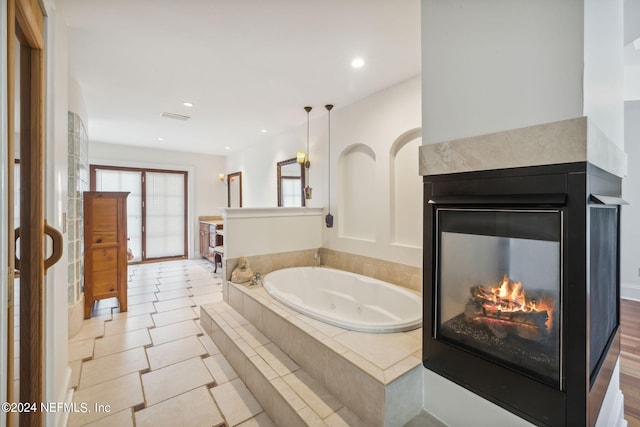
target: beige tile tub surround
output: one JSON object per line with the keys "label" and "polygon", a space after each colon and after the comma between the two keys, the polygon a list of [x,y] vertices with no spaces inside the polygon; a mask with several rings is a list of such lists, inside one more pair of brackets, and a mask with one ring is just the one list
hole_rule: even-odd
{"label": "beige tile tub surround", "polygon": [[320,248],[320,254],[322,265],[371,277],[404,287],[415,291],[422,292],[422,268],[371,257],[338,251],[326,248]]}
{"label": "beige tile tub surround", "polygon": [[[317,261],[314,257],[318,249],[309,249],[307,250],[297,251],[277,253],[263,255],[247,256],[251,270],[255,273],[259,272],[263,276],[272,271],[292,267],[312,266],[317,265]],[[238,257],[231,259],[226,259],[227,274],[224,276],[230,281],[231,274],[237,265]]]}
{"label": "beige tile tub surround", "polygon": [[[327,325],[293,311],[272,299],[262,287],[249,287],[228,283],[229,304],[219,304],[202,307],[201,319],[203,327],[218,345],[243,380],[249,381],[252,370],[246,360],[251,360],[255,368],[255,353],[270,367],[269,371],[261,370],[268,379],[275,375],[286,382],[287,375],[301,370],[371,426],[401,425],[421,410],[421,396],[422,378],[420,353],[421,347],[421,330],[392,334],[364,334]],[[246,384],[260,400],[260,387],[267,386],[254,380]],[[312,408],[315,414],[322,415],[325,423],[335,413],[328,414],[321,409]],[[259,332],[246,341],[242,338],[249,326]],[[251,351],[237,349],[239,342],[254,342]],[[260,345],[265,337],[270,343]],[[269,411],[269,406],[265,404],[265,410]],[[243,378],[242,368],[247,378]],[[244,351],[245,359],[240,356]]]}
{"label": "beige tile tub surround", "polygon": [[[289,267],[318,266],[318,259],[314,256],[319,253],[321,265],[371,277],[404,287],[418,292],[422,292],[422,268],[371,257],[333,250],[326,248],[318,248],[309,250],[279,253],[247,257],[253,272],[260,272],[263,277],[270,272]],[[227,259],[225,272],[223,276],[230,280],[231,273],[237,264],[237,259]]]}
{"label": "beige tile tub surround", "polygon": [[[369,427],[377,424],[363,422],[324,388],[321,383],[315,380],[301,369],[295,362],[271,343],[261,345],[260,342],[265,342],[261,333],[254,332],[253,346],[239,336],[250,324],[238,317],[238,313],[225,303],[218,303],[202,308],[202,325],[225,356],[239,377],[234,384],[244,384],[278,426],[335,426]],[[348,418],[351,422],[347,424],[341,422]],[[219,405],[222,399],[217,398]],[[334,422],[330,424],[330,417]]]}
{"label": "beige tile tub surround", "polygon": [[620,177],[627,175],[627,155],[601,132],[593,122],[586,117],[572,119],[455,140],[431,144],[421,145],[419,153],[419,173],[424,176],[474,171],[521,167],[579,162],[589,162]]}

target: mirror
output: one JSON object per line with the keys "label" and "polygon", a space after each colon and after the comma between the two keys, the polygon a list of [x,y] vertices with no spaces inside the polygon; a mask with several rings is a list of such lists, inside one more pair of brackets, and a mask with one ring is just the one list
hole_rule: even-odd
{"label": "mirror", "polygon": [[277,163],[277,179],[278,207],[301,207],[305,206],[305,201],[304,192],[305,182],[304,165],[297,162],[296,158],[292,158]]}
{"label": "mirror", "polygon": [[242,172],[236,172],[227,175],[228,204],[228,207],[233,208],[237,208],[242,207]]}

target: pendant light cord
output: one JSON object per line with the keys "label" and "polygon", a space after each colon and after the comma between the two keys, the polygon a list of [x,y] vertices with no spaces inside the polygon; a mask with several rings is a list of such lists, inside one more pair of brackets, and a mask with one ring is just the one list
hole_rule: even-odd
{"label": "pendant light cord", "polygon": [[312,109],[312,107],[308,106],[304,107],[304,108],[307,113],[307,149],[305,162],[305,166],[307,178],[307,187],[310,187],[310,169],[309,150],[310,128],[310,123],[309,114]]}
{"label": "pendant light cord", "polygon": [[331,211],[331,111],[334,105],[328,104],[324,106],[328,112],[328,160],[327,158],[328,164],[328,213],[332,212]]}

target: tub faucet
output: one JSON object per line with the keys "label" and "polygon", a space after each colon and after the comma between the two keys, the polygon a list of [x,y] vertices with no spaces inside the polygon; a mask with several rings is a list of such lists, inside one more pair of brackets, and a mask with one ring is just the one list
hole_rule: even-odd
{"label": "tub faucet", "polygon": [[253,278],[251,280],[251,286],[256,286],[260,284],[261,284],[261,275],[258,271]]}
{"label": "tub faucet", "polygon": [[315,252],[314,256],[314,260],[317,260],[317,266],[319,267],[321,265],[321,261],[319,249]]}

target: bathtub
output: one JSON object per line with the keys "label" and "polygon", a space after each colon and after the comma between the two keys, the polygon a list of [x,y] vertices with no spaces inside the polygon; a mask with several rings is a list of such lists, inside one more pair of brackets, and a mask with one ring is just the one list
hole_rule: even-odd
{"label": "bathtub", "polygon": [[376,279],[344,271],[320,267],[295,267],[275,271],[264,276],[263,283],[265,289],[275,300],[298,312],[332,325],[355,331],[374,333],[391,333],[411,330],[420,327],[422,323],[422,299],[420,295],[398,286]]}

